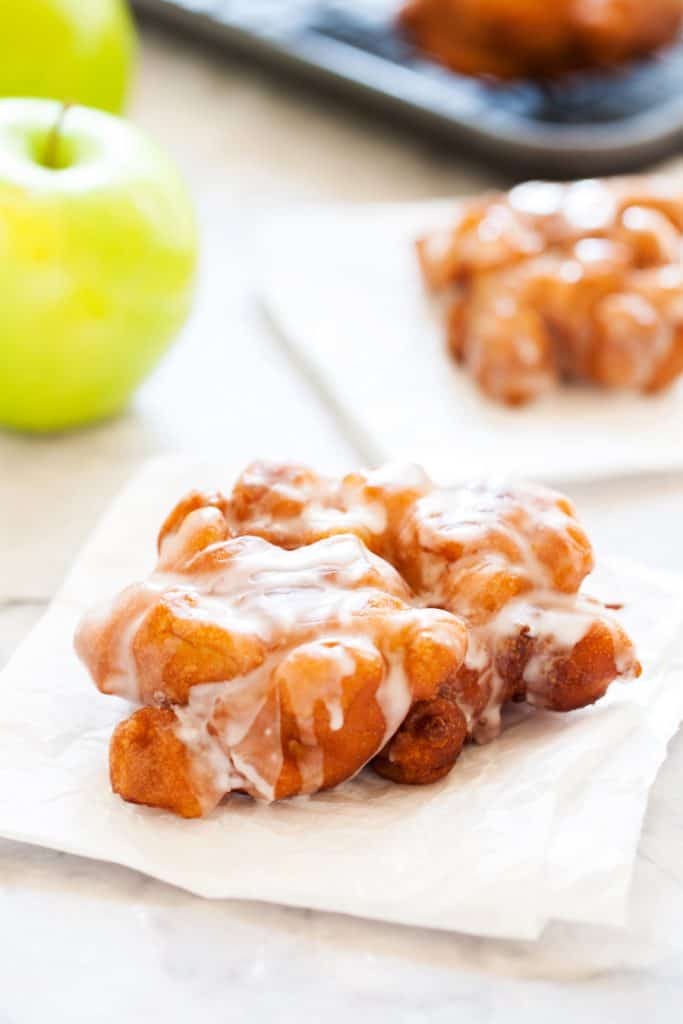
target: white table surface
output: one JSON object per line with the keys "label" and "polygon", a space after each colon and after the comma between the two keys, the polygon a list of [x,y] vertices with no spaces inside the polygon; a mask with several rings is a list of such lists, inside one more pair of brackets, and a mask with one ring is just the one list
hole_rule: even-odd
{"label": "white table surface", "polygon": [[[624,933],[552,926],[539,944],[493,942],[255,904],[204,901],[124,869],[0,841],[0,1024],[146,1022],[321,1021],[452,1022],[489,1022],[641,1021],[646,1013],[662,1024],[680,1020],[683,1004],[683,814],[679,780],[683,767],[683,736],[677,737],[653,790],[633,885],[631,924]],[[180,41],[146,31],[134,115],[175,154],[198,197],[204,229],[203,272],[196,310],[178,345],[143,389],[125,419],[79,433],[39,441],[0,433],[0,667],[40,615],[84,538],[123,481],[149,455],[177,450],[220,458],[221,452],[299,459],[334,469],[350,468],[362,458],[305,378],[278,346],[251,292],[247,256],[251,226],[271,208],[301,201],[407,199],[475,190],[502,180],[370,117],[198,51]],[[609,482],[571,490],[600,550],[683,571],[683,476]]]}

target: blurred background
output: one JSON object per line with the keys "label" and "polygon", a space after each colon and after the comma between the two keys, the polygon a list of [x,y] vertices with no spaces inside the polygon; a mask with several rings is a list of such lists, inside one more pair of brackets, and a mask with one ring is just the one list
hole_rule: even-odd
{"label": "blurred background", "polygon": [[[178,340],[120,418],[73,432],[39,437],[0,431],[0,540],[4,549],[0,579],[15,605],[3,612],[1,663],[18,640],[9,620],[24,632],[61,581],[80,544],[122,484],[145,458],[172,450],[218,459],[237,444],[253,455],[299,459],[340,469],[359,459],[310,384],[280,348],[252,290],[249,265],[255,258],[251,239],[270,212],[293,203],[400,200],[470,191],[505,182],[493,169],[470,164],[443,141],[412,135],[399,123],[303,83],[265,73],[257,60],[196,44],[190,36],[146,19],[140,27],[140,50],[128,115],[167,150],[185,177],[197,207],[200,226],[200,269],[193,311]],[[41,529],[25,529],[40,514]]]}

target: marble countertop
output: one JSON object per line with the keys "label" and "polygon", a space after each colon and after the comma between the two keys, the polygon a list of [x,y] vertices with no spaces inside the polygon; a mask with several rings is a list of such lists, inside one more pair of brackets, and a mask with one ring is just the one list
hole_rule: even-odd
{"label": "marble countertop", "polygon": [[[648,1013],[661,1024],[680,1020],[683,997],[683,816],[678,781],[683,770],[683,736],[677,737],[652,793],[633,885],[631,924],[626,931],[551,926],[538,944],[488,941],[257,904],[205,901],[123,869],[0,840],[0,1024],[107,1022],[320,1021],[453,1022],[505,1022],[639,1021]],[[307,379],[278,346],[252,294],[244,257],[254,219],[282,204],[323,200],[407,199],[475,190],[501,181],[494,173],[467,166],[454,154],[407,137],[378,119],[272,81],[245,66],[205,55],[176,39],[146,31],[134,115],[176,155],[197,196],[204,229],[204,256],[199,299],[190,324],[165,363],[143,388],[126,417],[92,430],[42,441],[0,434],[0,667],[42,612],[82,541],[121,484],[147,456],[172,450],[220,457],[222,452],[295,458],[341,470],[361,457]],[[683,570],[683,474],[578,486],[572,490],[600,551],[625,553],[654,566]]]}

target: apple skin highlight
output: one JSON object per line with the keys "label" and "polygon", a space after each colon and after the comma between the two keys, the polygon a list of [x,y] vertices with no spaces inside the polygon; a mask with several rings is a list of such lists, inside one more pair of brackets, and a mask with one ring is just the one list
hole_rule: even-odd
{"label": "apple skin highlight", "polygon": [[[64,113],[61,104],[43,100],[1,100],[0,105],[0,425],[26,431],[47,432],[62,430],[114,415],[125,407],[133,392],[169,346],[189,314],[195,282],[198,244],[195,216],[186,186],[168,157],[139,130],[127,122],[98,111],[73,106]],[[59,122],[59,138],[49,167],[45,159],[51,132]]]}

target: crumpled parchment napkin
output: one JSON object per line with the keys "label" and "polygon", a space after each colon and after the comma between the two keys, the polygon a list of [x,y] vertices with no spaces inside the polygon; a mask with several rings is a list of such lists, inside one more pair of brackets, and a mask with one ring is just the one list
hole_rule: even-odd
{"label": "crumpled parchment napkin", "polygon": [[682,667],[671,658],[683,618],[683,594],[678,580],[631,567],[603,571],[589,590],[625,605],[624,620],[637,639],[647,672],[638,683],[616,686],[599,706],[569,715],[517,713],[500,739],[487,747],[468,746],[449,778],[425,789],[394,786],[369,772],[329,793],[268,806],[240,797],[230,799],[206,820],[183,821],[164,812],[127,805],[109,791],[107,745],[115,724],[131,710],[124,701],[98,694],[72,650],[72,634],[83,609],[151,570],[155,559],[155,534],[164,515],[184,491],[196,486],[229,487],[239,467],[210,467],[180,459],[153,461],[124,491],[82,552],[53,605],[0,676],[0,834],[5,837],[122,864],[207,897],[263,900],[404,923],[499,937],[534,938],[550,918],[615,924],[624,920],[629,883],[649,789],[683,712]]}

